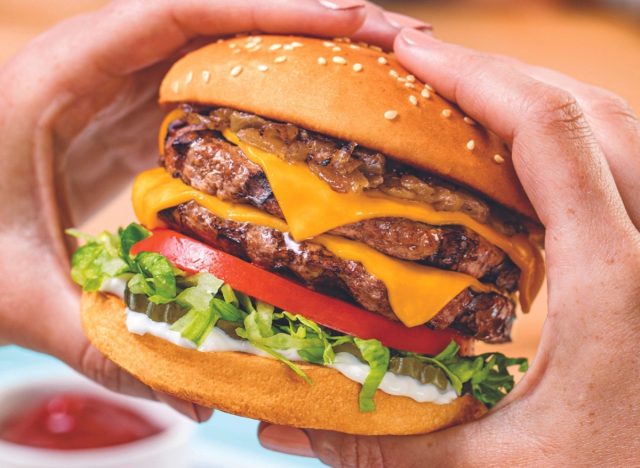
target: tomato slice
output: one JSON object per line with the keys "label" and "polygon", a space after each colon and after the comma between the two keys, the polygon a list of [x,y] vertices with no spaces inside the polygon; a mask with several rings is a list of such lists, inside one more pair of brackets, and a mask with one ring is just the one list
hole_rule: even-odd
{"label": "tomato slice", "polygon": [[335,298],[319,293],[288,279],[279,276],[177,232],[165,229],[158,229],[148,238],[133,246],[132,253],[136,254],[143,251],[156,252],[166,257],[177,267],[189,273],[207,271],[226,282],[233,288],[243,293],[295,314],[299,314],[328,328],[364,339],[378,339],[381,343],[390,348],[422,354],[435,355],[441,351],[454,339],[464,348],[470,347],[471,340],[449,329],[441,330],[433,330],[425,326],[408,328],[401,324],[374,313],[362,309]]}

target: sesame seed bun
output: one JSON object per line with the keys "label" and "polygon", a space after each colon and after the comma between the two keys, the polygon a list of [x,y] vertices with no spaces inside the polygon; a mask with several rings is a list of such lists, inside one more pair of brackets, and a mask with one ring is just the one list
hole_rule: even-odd
{"label": "sesame seed bun", "polygon": [[426,433],[478,418],[487,411],[481,403],[469,396],[461,397],[446,405],[419,403],[409,398],[392,396],[378,390],[375,397],[377,408],[373,413],[361,413],[358,408],[358,396],[360,385],[348,379],[338,372],[327,367],[305,364],[299,366],[314,381],[310,386],[289,370],[287,366],[273,359],[235,352],[201,352],[180,347],[151,335],[139,336],[128,332],[125,325],[124,302],[115,296],[99,293],[82,293],[82,319],[85,332],[92,344],[108,358],[152,388],[203,405],[234,414],[278,424],[308,428],[323,429],[363,435],[400,435]]}
{"label": "sesame seed bun", "polygon": [[289,122],[314,131],[347,141],[352,141],[383,153],[411,166],[428,171],[471,188],[536,222],[537,217],[516,176],[508,149],[498,138],[461,113],[455,105],[443,99],[406,71],[392,55],[364,45],[302,37],[262,35],[220,41],[190,53],[176,63],[165,77],[160,90],[160,101],[165,104],[186,102],[234,108],[276,120]]}

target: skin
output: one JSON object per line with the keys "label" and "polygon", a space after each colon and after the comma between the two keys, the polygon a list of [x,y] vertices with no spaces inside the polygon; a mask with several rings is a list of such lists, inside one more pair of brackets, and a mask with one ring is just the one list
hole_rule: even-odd
{"label": "skin", "polygon": [[640,466],[640,412],[638,405],[640,359],[636,351],[640,322],[640,166],[640,123],[628,105],[620,98],[607,91],[577,81],[553,71],[524,64],[510,58],[489,55],[442,42],[415,31],[403,30],[395,42],[395,52],[406,67],[445,97],[457,102],[466,114],[498,134],[512,147],[515,169],[546,230],[546,251],[548,286],[548,315],[534,364],[519,385],[492,411],[479,421],[427,435],[404,437],[359,437],[324,431],[307,430],[305,439],[294,429],[263,425],[260,432],[263,444],[282,451],[316,456],[332,466]]}
{"label": "skin", "polygon": [[56,356],[74,368],[115,391],[161,400],[200,422],[211,416],[211,410],[152,391],[103,357],[85,340],[79,318],[79,290],[69,279],[69,252],[74,244],[62,234],[65,228],[81,224],[141,170],[156,164],[156,133],[164,112],[156,103],[158,85],[170,65],[184,52],[224,35],[260,30],[268,33],[349,36],[390,48],[402,25],[402,17],[388,20],[381,9],[357,0],[233,0],[155,0],[124,0],[111,3],[103,9],[65,21],[32,41],[0,70],[0,142],[0,220],[0,342],[9,342]]}

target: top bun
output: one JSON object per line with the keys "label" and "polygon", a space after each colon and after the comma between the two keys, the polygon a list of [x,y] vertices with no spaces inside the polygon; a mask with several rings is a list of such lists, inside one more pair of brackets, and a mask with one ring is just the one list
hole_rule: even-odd
{"label": "top bun", "polygon": [[509,151],[499,138],[468,118],[453,104],[443,99],[404,69],[392,55],[365,44],[353,44],[344,39],[330,41],[305,37],[259,35],[219,41],[190,53],[174,64],[161,85],[160,100],[163,104],[185,102],[234,108],[276,120],[293,123],[307,129],[343,140],[350,141],[381,152],[402,162],[474,189],[489,198],[537,222],[537,217],[516,176]]}

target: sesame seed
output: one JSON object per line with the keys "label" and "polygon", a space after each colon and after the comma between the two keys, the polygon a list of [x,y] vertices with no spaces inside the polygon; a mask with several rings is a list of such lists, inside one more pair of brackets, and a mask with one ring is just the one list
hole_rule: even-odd
{"label": "sesame seed", "polygon": [[286,51],[293,51],[294,49],[293,45],[287,44],[283,46],[283,49]]}
{"label": "sesame seed", "polygon": [[406,78],[398,76],[397,79],[400,83],[405,83],[407,82]]}
{"label": "sesame seed", "polygon": [[475,121],[474,121],[470,118],[467,116],[466,115],[463,119],[464,122],[470,125],[475,125]]}
{"label": "sesame seed", "polygon": [[384,57],[380,56],[377,60],[379,64],[384,65],[388,64],[388,60]]}
{"label": "sesame seed", "polygon": [[279,64],[284,62],[288,59],[287,58],[286,56],[279,56],[274,59],[274,63]]}
{"label": "sesame seed", "polygon": [[265,72],[270,68],[266,65],[258,65],[258,70],[262,72]]}
{"label": "sesame seed", "polygon": [[327,41],[323,42],[323,44],[325,47],[334,47],[335,45],[335,43]]}
{"label": "sesame seed", "polygon": [[475,141],[472,139],[466,143],[466,148],[471,151],[473,151],[475,148]]}
{"label": "sesame seed", "polygon": [[291,43],[291,46],[295,48],[299,48],[304,46],[305,45],[299,42],[295,41]]}
{"label": "sesame seed", "polygon": [[443,111],[442,109],[441,115],[446,118],[448,118],[452,115],[452,111],[449,109],[444,109]]}
{"label": "sesame seed", "polygon": [[393,77],[398,78],[399,76],[398,72],[395,70],[393,69],[389,71],[389,74]]}
{"label": "sesame seed", "polygon": [[505,161],[504,157],[503,157],[499,154],[495,154],[493,158],[496,163],[499,164],[503,164]]}
{"label": "sesame seed", "polygon": [[381,48],[377,46],[371,45],[370,47],[369,45],[370,49],[371,49],[378,52],[382,52],[382,49]]}
{"label": "sesame seed", "polygon": [[320,65],[325,65],[327,64],[327,60],[323,57],[318,57],[317,62]]}
{"label": "sesame seed", "polygon": [[236,77],[242,73],[243,69],[244,68],[240,65],[237,65],[231,69],[230,73],[232,77]]}
{"label": "sesame seed", "polygon": [[423,96],[425,99],[429,99],[431,95],[428,89],[427,90],[426,88],[421,91],[422,98]]}
{"label": "sesame seed", "polygon": [[410,74],[411,75],[407,75],[406,80],[412,83],[414,83],[416,81],[416,77],[415,76]]}
{"label": "sesame seed", "polygon": [[193,78],[193,72],[191,71],[190,70],[187,74],[185,81],[185,84],[188,84],[192,82]]}
{"label": "sesame seed", "polygon": [[332,48],[333,53],[334,52],[338,52],[342,51],[342,48],[338,46],[336,46]]}
{"label": "sesame seed", "polygon": [[419,105],[418,104],[418,100],[416,96],[412,95],[410,95],[409,98],[410,103],[415,106]]}
{"label": "sesame seed", "polygon": [[433,92],[434,90],[431,86],[425,83],[424,85],[425,89],[429,90],[429,91]]}
{"label": "sesame seed", "polygon": [[346,59],[340,56],[333,56],[332,59],[333,63],[344,65],[347,63]]}
{"label": "sesame seed", "polygon": [[258,44],[253,47],[247,50],[249,50],[249,52],[255,52],[261,49],[261,45]]}
{"label": "sesame seed", "polygon": [[235,49],[234,48],[238,47],[238,44],[236,43],[229,43],[229,48]]}
{"label": "sesame seed", "polygon": [[171,88],[174,93],[178,93],[179,91],[179,87],[180,85],[178,80],[174,81],[171,87]]}
{"label": "sesame seed", "polygon": [[211,74],[209,71],[205,70],[201,72],[202,80],[206,83],[208,83],[210,80]]}
{"label": "sesame seed", "polygon": [[397,118],[398,114],[398,112],[394,110],[389,110],[384,113],[384,118],[388,120],[393,120]]}
{"label": "sesame seed", "polygon": [[247,49],[251,49],[259,46],[259,43],[255,41],[251,41],[253,42],[248,42],[245,44],[245,48]]}
{"label": "sesame seed", "polygon": [[410,82],[406,82],[405,85],[405,87],[412,89],[415,89],[416,88],[414,84]]}
{"label": "sesame seed", "polygon": [[360,46],[355,44],[350,44],[349,48],[356,50],[360,49]]}
{"label": "sesame seed", "polygon": [[278,50],[282,48],[282,44],[278,43],[271,45],[269,48],[270,51],[274,51]]}
{"label": "sesame seed", "polygon": [[235,49],[231,52],[234,54],[238,54],[241,53],[241,49]]}
{"label": "sesame seed", "polygon": [[353,71],[358,72],[362,71],[363,69],[363,68],[362,64],[358,63],[355,63],[352,68],[353,68]]}

